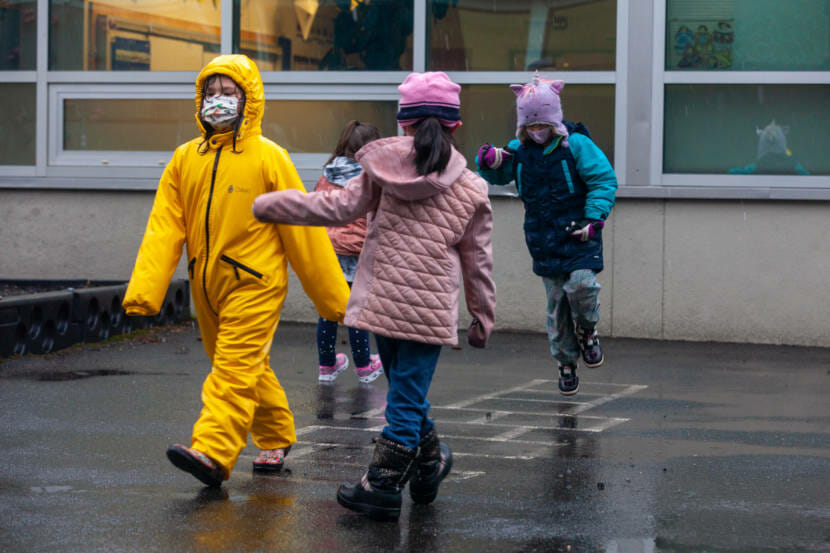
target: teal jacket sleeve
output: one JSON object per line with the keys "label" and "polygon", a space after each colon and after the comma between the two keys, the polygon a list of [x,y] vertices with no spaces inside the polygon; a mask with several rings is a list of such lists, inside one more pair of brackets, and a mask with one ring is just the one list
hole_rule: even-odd
{"label": "teal jacket sleeve", "polygon": [[587,136],[578,133],[574,133],[569,136],[569,146],[576,162],[576,167],[580,176],[586,184],[588,189],[584,212],[584,216],[589,219],[604,220],[609,214],[615,203],[615,196],[618,184],[614,170],[602,150]]}
{"label": "teal jacket sleeve", "polygon": [[[515,178],[513,158],[504,161],[499,169],[482,168],[477,154],[475,160],[478,174],[487,181],[490,185],[506,185],[512,182]],[[518,149],[520,143],[518,139],[513,139],[506,147],[514,150]]]}

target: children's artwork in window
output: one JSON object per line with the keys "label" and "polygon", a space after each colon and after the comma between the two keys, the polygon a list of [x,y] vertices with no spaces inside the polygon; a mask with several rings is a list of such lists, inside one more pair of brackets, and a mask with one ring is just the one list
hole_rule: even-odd
{"label": "children's artwork in window", "polygon": [[668,53],[668,69],[728,69],[732,67],[734,35],[733,20],[673,20],[669,22]]}

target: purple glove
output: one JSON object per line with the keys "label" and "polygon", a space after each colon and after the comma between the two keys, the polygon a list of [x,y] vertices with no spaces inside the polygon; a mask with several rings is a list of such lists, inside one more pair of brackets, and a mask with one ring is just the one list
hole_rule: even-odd
{"label": "purple glove", "polygon": [[583,219],[579,221],[573,221],[567,226],[565,230],[572,238],[581,242],[586,242],[598,235],[600,230],[604,228],[604,221],[600,220],[587,219]]}
{"label": "purple glove", "polygon": [[504,162],[507,161],[512,157],[512,153],[506,149],[494,147],[486,143],[479,148],[478,155],[479,165],[486,168],[493,169],[499,169]]}
{"label": "purple glove", "polygon": [[470,345],[476,348],[484,348],[486,344],[486,339],[484,329],[480,322],[477,318],[474,317],[467,331],[467,340]]}

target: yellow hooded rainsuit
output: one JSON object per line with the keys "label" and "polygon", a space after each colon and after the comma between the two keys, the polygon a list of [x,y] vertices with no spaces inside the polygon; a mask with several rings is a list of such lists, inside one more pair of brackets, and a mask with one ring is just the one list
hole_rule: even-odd
{"label": "yellow hooded rainsuit", "polygon": [[[203,135],[178,147],[162,176],[123,304],[128,315],[153,315],[159,312],[171,278],[180,259],[183,242],[187,244],[188,268],[192,296],[205,350],[213,365],[202,391],[203,408],[193,430],[192,447],[219,463],[228,477],[251,432],[254,444],[261,449],[285,448],[296,441],[294,421],[283,389],[269,366],[269,352],[287,290],[289,261],[322,318],[342,322],[349,292],[325,228],[259,223],[250,211],[255,198],[265,192],[304,188],[286,150],[261,135],[261,124],[265,101],[263,85],[256,65],[244,55],[219,55],[202,69],[196,81],[196,119]],[[203,144],[207,132],[199,117],[205,80],[216,73],[232,78],[245,93],[243,115],[238,130],[216,134]],[[232,133],[237,132],[235,152]]]}

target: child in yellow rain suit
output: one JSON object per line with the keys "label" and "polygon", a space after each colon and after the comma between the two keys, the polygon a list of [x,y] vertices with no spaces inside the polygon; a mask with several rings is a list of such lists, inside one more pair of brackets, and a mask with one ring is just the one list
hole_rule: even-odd
{"label": "child in yellow rain suit", "polygon": [[193,430],[191,447],[175,444],[166,451],[172,463],[212,487],[227,479],[251,432],[254,444],[262,450],[254,463],[254,470],[279,470],[289,447],[296,441],[293,417],[283,389],[269,366],[269,352],[287,289],[289,262],[320,314],[325,320],[343,321],[349,290],[324,227],[274,225],[257,221],[251,211],[254,199],[265,192],[304,188],[286,150],[261,135],[261,124],[265,103],[264,88],[256,65],[244,55],[221,55],[206,65],[196,79],[196,119],[202,136],[177,147],[162,176],[123,305],[128,315],[152,315],[158,313],[185,243],[192,296],[204,346],[213,366],[202,388],[203,408]]}

